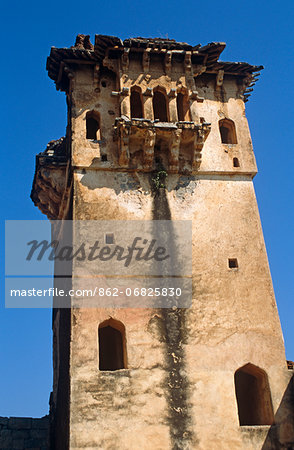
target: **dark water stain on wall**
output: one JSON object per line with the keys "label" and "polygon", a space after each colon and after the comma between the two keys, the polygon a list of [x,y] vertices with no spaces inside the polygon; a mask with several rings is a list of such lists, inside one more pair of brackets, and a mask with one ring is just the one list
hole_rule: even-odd
{"label": "dark water stain on wall", "polygon": [[[169,424],[170,434],[173,449],[186,449],[191,448],[192,439],[195,446],[196,437],[192,432],[192,423],[189,399],[189,385],[185,365],[185,354],[183,345],[186,338],[186,327],[185,320],[186,310],[183,308],[174,307],[172,308],[160,308],[158,312],[163,320],[163,328],[165,347],[165,357],[167,369],[167,374],[164,387],[168,406],[168,415],[167,419]],[[171,220],[171,215],[165,187],[153,185],[153,220]],[[176,259],[176,241],[169,235],[169,248],[172,242],[173,265],[177,263]],[[168,231],[172,233],[172,226]],[[160,235],[161,242],[164,237]]]}

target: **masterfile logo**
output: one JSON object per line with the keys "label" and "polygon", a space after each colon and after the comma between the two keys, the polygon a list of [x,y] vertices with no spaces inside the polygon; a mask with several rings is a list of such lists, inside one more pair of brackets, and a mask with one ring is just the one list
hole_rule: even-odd
{"label": "masterfile logo", "polygon": [[[155,299],[157,307],[179,307],[182,298],[191,300],[191,233],[191,221],[137,221],[54,221],[50,224],[46,221],[7,221],[6,226],[6,268],[6,285],[10,287],[8,307],[12,297],[14,305],[19,303],[14,299],[22,297],[30,298],[40,297],[54,298],[54,306],[66,307],[73,306],[114,307],[150,307],[150,299],[153,308]],[[54,286],[58,285],[61,289],[53,290],[51,278],[54,270],[55,279]],[[13,283],[24,287],[12,289]],[[46,288],[41,286],[40,277],[45,282]],[[35,288],[32,283],[33,277],[39,288]]]}

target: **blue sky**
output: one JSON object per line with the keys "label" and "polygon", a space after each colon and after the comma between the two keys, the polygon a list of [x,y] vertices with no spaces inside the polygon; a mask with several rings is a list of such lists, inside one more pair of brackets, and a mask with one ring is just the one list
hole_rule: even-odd
{"label": "blue sky", "polygon": [[[1,101],[2,148],[0,153],[2,193],[1,222],[1,273],[4,274],[4,219],[44,219],[42,215],[34,206],[29,197],[34,173],[35,155],[46,148],[47,141],[64,136],[66,121],[65,95],[55,90],[54,84],[47,76],[45,65],[51,46],[64,47],[73,45],[77,33],[90,34],[93,43],[95,34],[109,34],[123,38],[140,36],[149,37],[167,37],[194,44],[225,40],[228,46],[220,58],[227,61],[245,61],[255,64],[263,64],[265,68],[247,105],[247,115],[260,174],[255,177],[255,185],[280,317],[285,339],[287,359],[294,359],[293,250],[293,168],[294,164],[293,139],[294,102],[293,87],[293,41],[294,3],[290,0],[284,2],[247,0],[221,2],[214,0],[207,2],[188,1],[184,2],[153,0],[146,2],[123,1],[101,2],[55,1],[47,2],[28,1],[5,2],[1,9]],[[1,379],[0,384],[0,415],[40,416],[48,412],[48,403],[52,382],[51,351],[51,310],[4,310],[4,281],[1,277],[0,340]]]}

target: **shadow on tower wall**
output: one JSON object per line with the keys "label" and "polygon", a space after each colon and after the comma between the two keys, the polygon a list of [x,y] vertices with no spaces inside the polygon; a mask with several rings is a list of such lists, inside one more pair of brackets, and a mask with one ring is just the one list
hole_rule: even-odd
{"label": "shadow on tower wall", "polygon": [[268,432],[265,440],[262,446],[262,450],[285,449],[290,450],[294,450],[294,377],[292,377],[289,382],[277,411],[274,418],[274,424],[270,428]]}
{"label": "shadow on tower wall", "polygon": [[[170,308],[166,307],[158,310],[163,320],[163,324],[165,348],[165,359],[167,369],[165,387],[166,385],[165,393],[168,406],[168,414],[167,419],[169,426],[171,442],[174,449],[189,448],[191,440],[195,446],[197,439],[193,431],[189,399],[190,394],[188,378],[186,372],[184,345],[186,338],[186,309],[177,307]],[[172,220],[172,217],[167,196],[167,191],[164,178],[157,177],[156,181],[160,187],[154,185],[154,172],[151,176],[150,184],[153,185],[152,193],[153,201],[153,209],[152,214],[153,220]],[[171,251],[172,260],[169,264],[178,265],[176,236],[169,235],[165,237],[168,239]],[[158,166],[157,174],[165,173],[164,168]],[[169,228],[169,232],[173,234],[172,222]],[[161,243],[165,238],[160,236]]]}

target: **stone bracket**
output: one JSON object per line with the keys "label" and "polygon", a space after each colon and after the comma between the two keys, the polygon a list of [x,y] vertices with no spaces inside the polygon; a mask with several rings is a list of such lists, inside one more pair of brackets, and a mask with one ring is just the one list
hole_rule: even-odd
{"label": "stone bracket", "polygon": [[194,143],[193,147],[194,147],[193,151],[192,162],[192,171],[199,170],[199,169],[201,162],[202,155],[202,151],[204,143],[207,138],[211,128],[211,125],[208,123],[203,123],[201,127],[199,127],[195,136]]}
{"label": "stone bracket", "polygon": [[144,93],[143,91],[143,96],[152,97],[153,97],[153,89],[148,87],[147,87],[145,91]]}
{"label": "stone bracket", "polygon": [[154,147],[156,138],[156,134],[154,130],[150,129],[147,129],[146,131],[143,148],[143,167],[145,170],[149,170],[152,168],[154,157]]}
{"label": "stone bracket", "polygon": [[219,88],[220,87],[223,85],[224,71],[225,70],[219,70],[217,73],[216,80],[216,84]]}
{"label": "stone bracket", "polygon": [[174,88],[170,89],[170,90],[168,94],[168,97],[171,98],[175,98],[177,94],[177,90]]}
{"label": "stone bracket", "polygon": [[109,70],[117,74],[118,72],[118,66],[116,60],[110,59],[109,60],[108,53],[107,51],[106,55],[103,60],[103,66],[107,67]]}
{"label": "stone bracket", "polygon": [[124,48],[123,51],[123,53],[121,57],[121,65],[122,71],[123,73],[127,73],[129,68],[129,56],[130,48]]}
{"label": "stone bracket", "polygon": [[64,65],[63,70],[66,74],[69,79],[73,79],[74,77],[74,72],[66,65]]}
{"label": "stone bracket", "polygon": [[192,54],[191,51],[186,51],[185,53],[184,60],[184,64],[185,72],[189,73],[190,75],[192,72],[192,65],[191,58]]}
{"label": "stone bracket", "polygon": [[94,67],[93,74],[93,79],[95,86],[99,86],[100,73],[100,69],[98,64],[97,63]]}
{"label": "stone bracket", "polygon": [[206,66],[204,65],[194,65],[193,68],[193,77],[197,77],[206,71]]}
{"label": "stone bracket", "polygon": [[150,50],[152,49],[147,49],[143,52],[142,61],[142,65],[143,71],[144,73],[149,71],[150,63]]}
{"label": "stone bracket", "polygon": [[115,96],[117,97],[124,96],[128,96],[129,94],[129,88],[125,87],[123,87],[121,91],[113,91],[111,92],[111,96]]}
{"label": "stone bracket", "polygon": [[198,102],[202,102],[200,103],[204,102],[204,97],[200,97],[198,93],[198,91],[194,90],[190,92],[189,96],[191,100],[196,100]]}
{"label": "stone bracket", "polygon": [[172,53],[171,51],[167,51],[165,55],[164,60],[165,73],[168,75],[171,73],[172,61]]}
{"label": "stone bracket", "polygon": [[121,167],[128,167],[130,158],[129,149],[130,126],[130,124],[126,122],[121,121],[118,128],[119,140],[119,156],[118,160]]}
{"label": "stone bracket", "polygon": [[169,148],[169,171],[177,173],[179,169],[179,160],[180,144],[182,133],[182,129],[178,129],[174,131],[172,131],[171,136]]}

